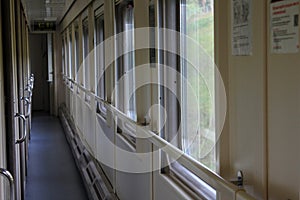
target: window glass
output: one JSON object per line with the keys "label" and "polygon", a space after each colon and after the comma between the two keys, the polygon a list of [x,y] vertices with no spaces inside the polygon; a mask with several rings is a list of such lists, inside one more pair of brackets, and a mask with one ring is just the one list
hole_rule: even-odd
{"label": "window glass", "polygon": [[[212,0],[201,1],[197,0],[159,0],[158,9],[158,17],[157,22],[159,27],[173,30],[168,32],[163,33],[158,36],[158,45],[170,49],[175,52],[180,52],[180,56],[168,51],[157,51],[158,61],[161,65],[159,69],[159,78],[161,82],[168,86],[172,87],[173,91],[167,88],[159,87],[159,93],[160,105],[164,107],[167,116],[160,116],[164,121],[160,136],[179,148],[192,157],[208,167],[212,170],[216,170],[215,139],[214,82],[214,73],[213,66],[208,65],[214,57],[214,31],[213,4]],[[161,157],[161,161],[162,167],[161,172],[169,175],[173,178],[180,181],[196,194],[204,199],[216,199],[216,191],[180,163],[163,151]],[[182,33],[182,35],[169,33],[174,31]],[[180,74],[170,73],[170,68]],[[198,69],[200,67],[205,70],[200,73]],[[182,37],[186,34],[187,37]]]}
{"label": "window glass", "polygon": [[[134,10],[133,1],[124,0],[116,6],[116,30],[117,34],[122,33],[117,42],[116,47],[117,55],[122,55],[117,59],[116,68],[116,79],[119,83],[118,90],[117,88],[118,94],[117,107],[131,118],[131,119],[136,120],[135,96],[133,92],[135,87],[135,76],[134,69],[135,65],[134,50],[134,31],[132,31],[134,27]],[[121,53],[123,52],[129,52],[127,53]]]}
{"label": "window glass", "polygon": [[74,24],[75,30],[74,29],[75,33],[75,54],[74,52],[75,60],[75,76],[77,82],[78,80],[77,81],[78,77],[78,74],[80,66],[79,59],[79,31],[78,22],[75,22],[75,26]]}
{"label": "window glass", "polygon": [[65,64],[66,74],[65,74],[68,78],[69,76],[69,49],[68,44],[67,35],[65,32],[64,36],[65,35],[64,43],[65,49],[64,47],[65,55]]}
{"label": "window glass", "polygon": [[88,24],[88,20],[87,18],[83,20],[83,29],[82,27],[83,35],[83,58],[84,76],[84,84],[85,88],[89,89],[90,72],[89,67],[90,67],[89,64],[87,57],[89,53],[89,35]]}
{"label": "window glass", "polygon": [[72,29],[73,28],[69,27],[68,38],[68,45],[69,61],[69,78],[73,79],[73,64],[72,60],[73,56],[72,49]]}
{"label": "window glass", "polygon": [[104,72],[105,68],[104,55],[104,45],[100,45],[104,40],[104,19],[103,15],[99,15],[101,16],[97,16],[95,20],[95,24],[96,44],[96,52],[95,56],[96,60],[96,77],[97,95],[103,99],[104,99],[105,89],[105,79]]}
{"label": "window glass", "polygon": [[186,37],[180,37],[174,34],[163,35],[159,36],[159,45],[163,44],[164,46],[180,52],[180,56],[166,51],[158,53],[159,58],[159,62],[175,70],[181,74],[180,78],[173,74],[167,73],[166,67],[160,67],[160,80],[165,83],[176,82],[176,94],[165,88],[160,90],[159,95],[162,100],[160,104],[165,108],[167,116],[165,124],[161,136],[212,170],[216,170],[215,134],[214,79],[214,25],[213,0],[204,1],[192,0],[160,0],[158,9],[159,15],[158,23],[160,27],[174,30],[186,35]]}
{"label": "window glass", "polygon": [[66,75],[65,64],[65,52],[64,41],[64,37],[62,37],[62,72],[65,76]]}
{"label": "window glass", "polygon": [[[216,171],[215,140],[215,125],[214,92],[214,66],[205,66],[209,63],[215,63],[207,61],[214,58],[214,23],[213,0],[200,1],[196,0],[185,0],[181,2],[180,31],[200,44],[200,52],[195,52],[189,48],[188,42],[182,41],[181,47],[187,60],[192,60],[196,58],[201,59],[200,63],[204,66],[193,66],[185,60],[181,62],[181,71],[186,73],[186,79],[190,86],[183,86],[183,96],[184,108],[184,112],[182,112],[182,117],[184,120],[184,130],[182,136],[182,145],[183,151],[213,170]],[[196,67],[205,67],[205,74],[201,74],[197,71]],[[204,53],[206,56],[199,56]],[[197,101],[195,101],[195,96],[197,97]]]}

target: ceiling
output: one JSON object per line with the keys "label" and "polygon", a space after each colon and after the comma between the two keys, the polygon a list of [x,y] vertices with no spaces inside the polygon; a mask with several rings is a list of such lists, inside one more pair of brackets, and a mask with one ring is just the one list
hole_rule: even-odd
{"label": "ceiling", "polygon": [[25,10],[26,16],[27,14],[28,22],[31,24],[33,20],[55,21],[59,23],[62,18],[65,11],[71,4],[74,0],[21,0]]}

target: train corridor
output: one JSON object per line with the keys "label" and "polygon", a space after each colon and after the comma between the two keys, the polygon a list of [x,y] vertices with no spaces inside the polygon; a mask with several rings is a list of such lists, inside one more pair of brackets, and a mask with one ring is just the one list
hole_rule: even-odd
{"label": "train corridor", "polygon": [[31,137],[29,145],[28,179],[27,180],[25,200],[54,200],[83,200],[88,199],[82,180],[78,171],[70,149],[69,147],[58,118],[53,117],[48,114],[43,112],[34,113],[32,122]]}

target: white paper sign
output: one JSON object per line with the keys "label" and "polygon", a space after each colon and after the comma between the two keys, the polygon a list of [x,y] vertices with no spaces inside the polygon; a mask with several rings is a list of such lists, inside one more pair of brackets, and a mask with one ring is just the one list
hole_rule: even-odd
{"label": "white paper sign", "polygon": [[276,2],[271,4],[271,8],[270,12],[271,16],[270,20],[271,20],[271,49],[272,53],[297,53],[299,50],[299,27],[298,23],[299,17],[299,0],[287,0],[283,1]]}
{"label": "white paper sign", "polygon": [[232,0],[232,43],[231,41],[232,47],[232,55],[251,55],[252,53],[252,24],[251,20],[252,16],[252,0]]}

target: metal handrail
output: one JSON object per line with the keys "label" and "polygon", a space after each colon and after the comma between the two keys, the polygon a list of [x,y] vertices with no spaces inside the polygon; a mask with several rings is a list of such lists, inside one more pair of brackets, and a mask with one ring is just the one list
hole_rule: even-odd
{"label": "metal handrail", "polygon": [[235,199],[236,195],[243,195],[241,199],[253,200],[255,199],[243,191],[243,190],[238,187],[224,179],[219,175],[211,171],[205,166],[183,152],[183,151],[171,144],[167,141],[163,139],[155,133],[150,130],[146,127],[139,124],[131,119],[121,111],[110,103],[94,94],[77,83],[70,80],[66,77],[65,78],[72,82],[78,87],[85,92],[89,94],[95,98],[95,100],[101,102],[105,104],[107,109],[114,115],[122,119],[136,127],[136,131],[141,137],[145,138],[154,145],[159,148],[170,156],[174,158],[178,158],[177,161],[216,190],[221,191],[226,191],[230,193]]}
{"label": "metal handrail", "polygon": [[14,115],[16,116],[15,117],[21,118],[23,120],[24,124],[24,133],[23,137],[17,140],[16,140],[15,144],[19,144],[23,143],[26,139],[27,135],[26,126],[26,116],[22,114],[18,113]]}
{"label": "metal handrail", "polygon": [[[204,181],[212,187],[218,191],[226,191],[234,196],[240,189],[236,186],[230,183],[217,174],[211,171],[205,166],[186,154],[181,150],[159,136],[155,133],[150,130],[146,127],[138,124],[134,121],[127,117],[124,113],[120,111],[115,107],[105,102],[107,108],[113,115],[118,117],[127,121],[125,122],[131,123],[136,128],[136,132],[143,138],[145,138],[154,145],[159,148],[173,158],[177,158],[177,161]],[[98,97],[97,100],[104,101],[99,98]]]}
{"label": "metal handrail", "polygon": [[[140,132],[138,134],[144,138],[147,138],[147,140],[156,146],[169,155],[174,158],[178,158],[177,161],[204,181],[210,185],[210,186],[219,191],[226,191],[230,193],[234,196],[239,193],[243,190],[222,178],[221,176],[211,171],[205,166],[186,154],[176,147],[167,141],[163,139],[155,133],[145,127],[138,124],[134,121],[126,116],[125,114],[109,103],[95,95],[95,99],[105,104],[107,109],[115,116],[119,117],[121,119],[125,119],[129,123],[130,123],[136,127],[136,132]],[[242,193],[249,199],[254,199],[250,196],[246,193]]]}
{"label": "metal handrail", "polygon": [[0,175],[2,175],[8,179],[10,188],[10,198],[11,200],[15,200],[15,193],[14,189],[15,191],[14,179],[10,172],[8,170],[1,168],[0,169]]}

